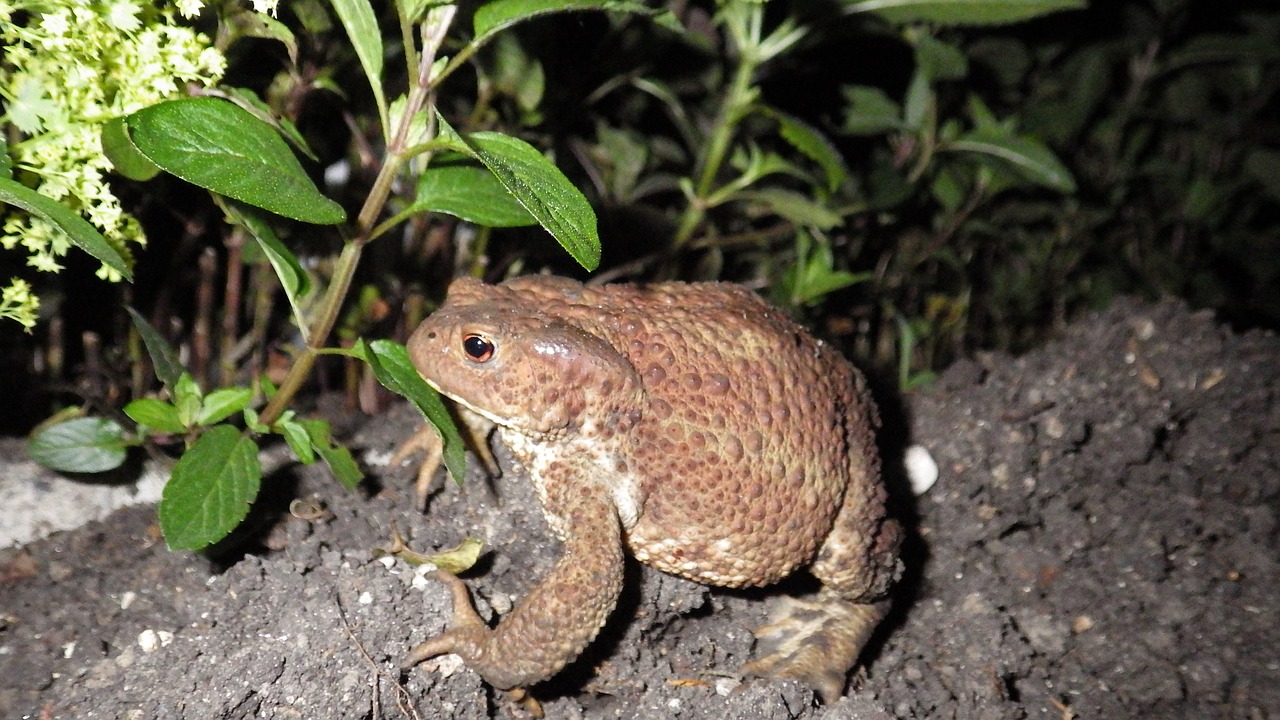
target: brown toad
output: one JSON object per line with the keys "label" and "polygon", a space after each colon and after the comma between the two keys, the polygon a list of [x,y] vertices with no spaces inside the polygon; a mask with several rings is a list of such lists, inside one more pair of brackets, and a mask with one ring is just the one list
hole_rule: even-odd
{"label": "brown toad", "polygon": [[491,285],[463,278],[452,284],[445,304],[416,330],[408,344],[413,363],[428,383],[493,424],[528,472],[552,530],[563,543],[563,556],[553,570],[492,630],[475,614],[462,582],[448,575],[456,604],[451,629],[413,649],[408,664],[452,652],[499,689],[521,687],[552,677],[591,642],[616,604],[623,578],[623,550],[663,571],[716,586],[742,587],[772,584],[806,564],[824,587],[812,598],[790,600],[771,624],[757,631],[766,652],[745,668],[748,673],[796,678],[811,685],[828,701],[838,698],[859,652],[888,607],[887,592],[899,573],[897,522],[887,518],[873,431],[879,422],[861,374],[838,354],[741,286],[717,283],[586,286],[563,278],[534,276]]}

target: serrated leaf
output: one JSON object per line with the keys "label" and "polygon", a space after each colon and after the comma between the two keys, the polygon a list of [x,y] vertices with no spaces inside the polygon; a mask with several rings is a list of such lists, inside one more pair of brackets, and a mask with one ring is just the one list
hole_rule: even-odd
{"label": "serrated leaf", "polygon": [[389,126],[386,100],[382,85],[383,55],[384,51],[381,34],[373,8],[368,0],[331,0],[332,5],[349,38],[369,82],[379,113],[385,135],[389,138],[392,130]]}
{"label": "serrated leaf", "polygon": [[904,24],[925,22],[945,26],[986,25],[1009,24],[1060,11],[1085,8],[1088,0],[855,0],[846,4],[847,12],[854,13],[873,12],[891,23]]}
{"label": "serrated leaf", "polygon": [[414,212],[440,212],[480,225],[491,227],[517,227],[533,225],[538,222],[488,168],[459,158],[454,160],[437,160],[420,175],[417,185],[416,198],[410,209]]}
{"label": "serrated leaf", "polygon": [[144,155],[162,169],[190,183],[292,219],[317,224],[335,224],[344,221],[346,216],[341,206],[321,194],[276,130],[234,103],[214,97],[194,97],[159,103],[127,116],[125,122],[133,142]]}
{"label": "serrated leaf", "polygon": [[164,489],[158,510],[161,529],[170,550],[199,550],[224,538],[243,521],[260,488],[261,470],[255,442],[230,425],[218,425],[205,432],[177,462]]}
{"label": "serrated leaf", "polygon": [[814,128],[795,117],[776,111],[773,116],[779,121],[779,133],[782,138],[807,157],[817,163],[824,170],[827,191],[835,191],[849,175],[841,154],[825,136]]}
{"label": "serrated leaf", "polygon": [[128,417],[140,425],[162,432],[174,434],[184,434],[188,429],[181,421],[177,409],[173,404],[153,398],[140,398],[127,404],[123,410]]}
{"label": "serrated leaf", "polygon": [[976,153],[998,158],[1012,167],[1024,178],[1034,183],[1065,193],[1075,193],[1076,185],[1070,172],[1044,144],[1030,137],[1008,136],[984,132],[974,132],[946,145],[947,150]]}
{"label": "serrated leaf", "polygon": [[127,178],[137,181],[147,181],[159,174],[162,170],[140,152],[129,136],[123,118],[115,118],[103,124],[100,139],[103,152],[111,162],[114,170]]}
{"label": "serrated leaf", "polygon": [[128,280],[132,281],[132,272],[127,261],[116,248],[112,246],[95,227],[79,215],[57,202],[9,178],[0,178],[0,202],[18,207],[56,226],[63,231],[75,246],[86,252]]}
{"label": "serrated leaf", "polygon": [[208,425],[216,423],[236,413],[240,413],[252,402],[253,392],[250,388],[236,387],[214,390],[204,397],[197,416],[197,425]]}
{"label": "serrated leaf", "polygon": [[477,158],[493,173],[507,190],[565,249],[578,263],[588,270],[595,270],[599,263],[601,252],[595,213],[583,194],[538,150],[522,140],[496,132],[477,132],[465,137]]}
{"label": "serrated leaf", "polygon": [[480,45],[489,41],[498,33],[505,29],[533,18],[553,13],[594,10],[648,15],[659,25],[678,33],[684,32],[684,27],[668,10],[652,8],[641,2],[629,2],[622,0],[495,0],[479,7],[473,16],[474,45]]}
{"label": "serrated leaf", "polygon": [[119,467],[125,461],[127,444],[124,438],[124,430],[116,421],[103,418],[81,417],[45,427],[29,438],[26,448],[28,456],[41,465],[61,472],[90,473],[105,472]]}
{"label": "serrated leaf", "polygon": [[166,388],[173,388],[184,371],[177,352],[146,320],[143,316],[130,306],[126,305],[125,308],[130,315],[152,361],[156,376]]}
{"label": "serrated leaf", "polygon": [[348,490],[354,490],[364,476],[348,449],[333,440],[331,427],[328,422],[321,420],[304,420],[298,422],[307,433],[313,448],[319,453],[341,484]]}
{"label": "serrated leaf", "polygon": [[360,339],[350,352],[354,355],[363,359],[369,364],[379,382],[392,391],[410,400],[440,434],[443,442],[443,461],[451,476],[459,483],[465,475],[465,444],[438,392],[425,382],[414,367],[404,346],[389,340],[376,340],[369,344]]}

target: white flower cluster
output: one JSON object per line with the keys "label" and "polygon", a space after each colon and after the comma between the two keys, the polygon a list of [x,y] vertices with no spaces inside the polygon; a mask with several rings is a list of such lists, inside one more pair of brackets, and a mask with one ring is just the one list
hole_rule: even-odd
{"label": "white flower cluster", "polygon": [[[15,179],[81,214],[101,231],[108,241],[129,259],[129,245],[145,245],[145,237],[137,220],[123,211],[104,179],[112,165],[102,152],[100,133],[103,122],[181,95],[186,84],[208,86],[219,82],[225,69],[225,59],[207,37],[177,23],[175,11],[187,17],[197,14],[204,3],[185,0],[174,3],[135,0],[0,0],[0,100],[3,104],[0,131],[11,125],[9,151]],[[28,256],[28,265],[42,271],[56,272],[71,242],[57,226],[13,208],[0,207],[0,246],[7,250],[22,249]],[[39,303],[26,283],[15,280],[0,298],[0,315],[31,327]],[[255,9],[274,12],[276,1],[253,0]],[[117,273],[104,266],[98,276],[118,281]]]}

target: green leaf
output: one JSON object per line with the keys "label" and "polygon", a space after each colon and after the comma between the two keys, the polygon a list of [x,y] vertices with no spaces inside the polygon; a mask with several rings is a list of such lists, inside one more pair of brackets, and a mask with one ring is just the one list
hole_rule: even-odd
{"label": "green leaf", "polygon": [[961,205],[967,196],[967,188],[959,174],[954,168],[943,166],[938,171],[930,185],[930,191],[935,200],[945,209],[950,212],[955,212]]}
{"label": "green leaf", "polygon": [[773,113],[779,124],[779,134],[785,140],[807,157],[817,163],[824,171],[826,178],[826,190],[835,191],[847,178],[848,172],[840,153],[826,137],[814,128],[798,119],[780,112]]}
{"label": "green leaf", "polygon": [[465,138],[475,155],[546,230],[552,234],[577,262],[588,270],[595,270],[599,263],[601,252],[595,213],[582,193],[538,150],[522,140],[496,132],[476,132]]}
{"label": "green leaf", "polygon": [[436,429],[440,433],[443,443],[443,458],[445,466],[456,481],[460,482],[465,475],[465,444],[438,392],[425,382],[414,367],[404,346],[388,340],[377,340],[366,344],[361,338],[350,352],[368,362],[379,382],[392,391],[410,400]]}
{"label": "green leaf", "polygon": [[12,161],[9,155],[7,140],[0,133],[0,178],[7,179],[12,179]]}
{"label": "green leaf", "polygon": [[936,108],[936,92],[924,68],[917,66],[908,85],[904,101],[903,122],[907,129],[920,130],[924,125],[925,119],[929,116],[930,110]]}
{"label": "green leaf", "polygon": [[334,224],[344,221],[346,216],[342,207],[320,193],[286,144],[272,127],[233,103],[214,97],[195,97],[159,103],[125,117],[130,136],[140,151],[162,169],[193,184],[292,219],[318,224]]}
{"label": "green leaf", "polygon": [[199,550],[226,537],[247,515],[250,505],[258,495],[262,473],[255,442],[230,425],[218,425],[205,432],[177,462],[164,489],[158,509],[159,522],[169,548],[173,550]]}
{"label": "green leaf", "polygon": [[931,82],[962,79],[968,74],[968,60],[962,50],[954,45],[941,41],[930,35],[923,34],[918,38],[915,50],[915,59],[917,66]]}
{"label": "green leaf", "polygon": [[[221,92],[226,98],[253,115],[276,130],[297,150],[317,162],[318,158],[292,121],[287,118],[277,116],[270,106],[253,91],[245,88],[223,87]],[[259,13],[250,13],[254,15],[262,15]]]}
{"label": "green leaf", "polygon": [[128,403],[123,409],[126,415],[140,425],[162,432],[174,434],[181,434],[186,433],[188,428],[181,421],[177,409],[173,404],[153,398],[141,398]]}
{"label": "green leaf", "polygon": [[126,305],[125,308],[129,313],[138,332],[151,358],[157,378],[168,388],[173,389],[184,371],[177,352],[146,320],[143,316],[130,306]]}
{"label": "green leaf", "polygon": [[622,0],[495,0],[479,7],[473,16],[474,45],[484,44],[499,32],[517,24],[546,14],[574,11],[597,10],[647,15],[659,25],[678,33],[684,33],[684,28],[668,10],[651,8],[642,2],[629,2]]}
{"label": "green leaf", "polygon": [[369,0],[331,0],[332,5],[350,40],[368,80],[377,106],[385,137],[389,138],[392,131],[389,125],[387,106],[382,85],[383,57],[384,52],[381,33],[378,26],[377,19]]}
{"label": "green leaf", "polygon": [[487,167],[459,159],[435,160],[418,178],[416,199],[409,210],[413,212],[440,212],[480,225],[491,227],[516,227],[534,225],[538,222]]}
{"label": "green leaf", "polygon": [[296,65],[298,57],[298,44],[294,35],[285,24],[265,13],[251,11],[247,8],[224,8],[222,17],[226,34],[225,40],[228,46],[235,40],[244,37],[251,37],[279,41],[285,48],[292,63]]}
{"label": "green leaf", "polygon": [[868,86],[853,85],[845,87],[843,91],[846,102],[846,109],[842,132],[849,135],[877,135],[892,131],[903,130],[907,127],[902,118],[902,108],[881,89]]}
{"label": "green leaf", "polygon": [[925,22],[946,26],[1008,24],[1063,10],[1082,9],[1087,6],[1087,0],[855,0],[846,4],[846,11],[850,13],[873,12],[891,23],[904,24]]}
{"label": "green leaf", "polygon": [[333,440],[331,427],[327,421],[312,419],[299,422],[308,435],[312,447],[319,453],[341,484],[348,490],[355,490],[364,475],[346,447],[338,444]]}
{"label": "green leaf", "polygon": [[245,409],[253,400],[253,391],[249,388],[237,387],[216,390],[211,392],[203,398],[196,420],[198,425],[211,425]]}
{"label": "green leaf", "polygon": [[829,229],[839,225],[842,220],[841,216],[823,204],[815,201],[797,192],[780,188],[768,188],[763,190],[739,193],[737,197],[763,203],[775,214],[794,224],[822,229]]}
{"label": "green leaf", "polygon": [[41,465],[61,472],[88,473],[105,472],[119,467],[125,460],[127,443],[124,438],[124,430],[116,421],[103,418],[81,417],[42,428],[28,440],[26,449],[28,456]]}
{"label": "green leaf", "polygon": [[1076,185],[1070,172],[1044,144],[1030,137],[1008,136],[985,132],[973,132],[945,145],[946,150],[976,153],[997,158],[1012,166],[1021,176],[1034,183],[1065,193],[1075,193]]}
{"label": "green leaf", "polygon": [[300,328],[308,327],[300,300],[310,292],[310,281],[309,277],[294,254],[282,242],[266,220],[254,212],[233,202],[219,202],[229,221],[242,227],[253,237],[271,265],[279,280],[294,314],[295,320]]}
{"label": "green leaf", "polygon": [[179,420],[185,427],[192,427],[196,424],[202,402],[202,394],[200,388],[190,374],[182,373],[172,391]]}
{"label": "green leaf", "polygon": [[809,233],[803,231],[796,233],[796,262],[784,275],[782,285],[786,295],[785,300],[793,306],[810,305],[819,301],[827,294],[873,277],[872,272],[856,273],[834,269],[834,255],[828,243],[815,239]]}
{"label": "green leaf", "polygon": [[283,420],[276,422],[276,429],[284,438],[300,462],[307,465],[314,463],[316,458],[311,439],[305,427],[298,421],[294,419]]}
{"label": "green leaf", "polygon": [[128,263],[118,250],[109,243],[95,227],[79,215],[57,202],[9,178],[0,178],[0,202],[18,207],[56,226],[67,234],[72,243],[118,273],[127,280],[132,280],[132,274]]}
{"label": "green leaf", "polygon": [[403,560],[413,567],[429,564],[452,574],[459,574],[473,567],[478,560],[484,545],[482,541],[467,536],[459,545],[452,549],[430,554],[416,552],[409,548],[397,534],[393,538],[391,547],[378,548],[383,552],[387,552]]}
{"label": "green leaf", "polygon": [[420,24],[425,20],[428,12],[433,9],[440,6],[450,4],[449,0],[397,0],[397,3],[401,8],[403,15],[408,22],[415,25]]}
{"label": "green leaf", "polygon": [[111,162],[114,170],[127,178],[137,181],[147,181],[159,174],[162,170],[149,160],[134,144],[128,134],[123,118],[114,118],[103,125],[101,131],[101,142],[104,153]]}

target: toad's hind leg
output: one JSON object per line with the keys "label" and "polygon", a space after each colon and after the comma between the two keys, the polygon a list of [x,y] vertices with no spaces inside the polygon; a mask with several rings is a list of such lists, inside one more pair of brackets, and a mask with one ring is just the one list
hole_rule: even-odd
{"label": "toad's hind leg", "polygon": [[888,609],[889,602],[861,603],[847,601],[824,589],[816,597],[804,599],[784,597],[774,609],[768,624],[754,631],[760,643],[760,653],[758,658],[744,666],[743,671],[750,675],[795,679],[813,688],[827,704],[841,698],[849,669],[853,667],[861,650]]}
{"label": "toad's hind leg", "polygon": [[849,488],[834,526],[810,570],[824,585],[817,595],[807,598],[784,598],[771,616],[768,624],[754,631],[760,642],[757,659],[744,667],[744,673],[763,676],[793,678],[814,688],[827,704],[842,696],[847,676],[873,631],[889,610],[888,591],[902,570],[897,556],[901,532],[897,522],[884,517],[884,492],[878,484],[870,488],[854,484]]}

